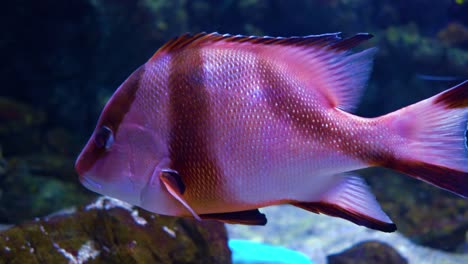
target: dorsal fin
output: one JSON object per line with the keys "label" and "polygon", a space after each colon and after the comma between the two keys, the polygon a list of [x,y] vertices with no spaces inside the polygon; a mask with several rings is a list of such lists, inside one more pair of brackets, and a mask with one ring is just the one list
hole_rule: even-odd
{"label": "dorsal fin", "polygon": [[356,106],[369,75],[375,49],[371,49],[355,54],[349,55],[348,50],[371,38],[372,34],[361,33],[346,39],[341,39],[340,33],[331,33],[319,35],[284,37],[276,37],[264,36],[264,37],[210,33],[202,33],[193,35],[188,33],[172,39],[165,44],[148,60],[153,61],[160,56],[185,49],[205,47],[214,44],[220,46],[232,48],[239,48],[264,47],[264,54],[271,55],[271,59],[293,65],[299,73],[307,72],[307,76],[303,76],[308,86],[321,92],[331,107],[338,107],[344,110],[351,110]]}
{"label": "dorsal fin", "polygon": [[213,33],[207,33],[203,32],[196,34],[187,33],[173,38],[160,47],[152,57],[151,60],[163,53],[172,52],[186,48],[199,46],[203,44],[212,43],[220,41],[235,43],[246,43],[268,45],[295,46],[298,47],[308,47],[312,46],[317,47],[326,47],[333,50],[347,50],[356,46],[362,42],[371,38],[372,34],[360,33],[350,38],[342,40],[339,35],[341,33],[330,33],[318,35],[298,36],[288,37],[254,36],[236,35]]}

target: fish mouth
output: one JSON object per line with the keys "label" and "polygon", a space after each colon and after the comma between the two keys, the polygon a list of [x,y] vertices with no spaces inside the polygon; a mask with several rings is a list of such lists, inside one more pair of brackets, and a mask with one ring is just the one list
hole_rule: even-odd
{"label": "fish mouth", "polygon": [[100,190],[102,189],[102,185],[91,179],[85,175],[84,176],[80,176],[80,182],[87,188],[91,190]]}

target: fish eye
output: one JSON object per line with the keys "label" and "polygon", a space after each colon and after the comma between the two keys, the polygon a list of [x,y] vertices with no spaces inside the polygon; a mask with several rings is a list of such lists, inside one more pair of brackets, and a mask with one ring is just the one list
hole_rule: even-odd
{"label": "fish eye", "polygon": [[100,148],[105,148],[106,150],[110,148],[112,145],[114,141],[113,133],[111,129],[109,127],[105,126],[101,126],[98,131],[97,131],[95,136],[94,139],[95,144]]}

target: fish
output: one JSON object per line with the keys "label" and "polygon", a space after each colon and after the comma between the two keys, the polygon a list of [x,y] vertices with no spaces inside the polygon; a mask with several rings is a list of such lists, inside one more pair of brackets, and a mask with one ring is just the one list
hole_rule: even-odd
{"label": "fish", "polygon": [[353,51],[357,45],[371,38],[372,34],[360,33],[344,39],[339,33],[290,37],[263,37],[210,33],[186,34],[170,39],[145,63],[134,71],[118,88],[106,104],[91,136],[76,160],[75,167],[81,183],[92,191],[119,199],[158,214],[202,220],[215,220],[230,224],[265,225],[268,218],[258,209],[269,206],[288,204],[315,213],[341,218],[371,229],[392,233],[397,227],[380,206],[370,188],[355,170],[379,166],[401,172],[466,198],[468,194],[468,149],[466,136],[468,115],[468,80],[425,100],[379,117],[365,118],[352,114],[360,99],[370,75],[376,48]]}

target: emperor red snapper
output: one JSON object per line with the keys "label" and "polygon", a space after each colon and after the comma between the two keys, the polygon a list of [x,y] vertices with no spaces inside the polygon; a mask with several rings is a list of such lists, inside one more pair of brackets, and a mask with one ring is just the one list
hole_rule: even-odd
{"label": "emperor red snapper", "polygon": [[370,34],[359,34],[344,40],[337,34],[284,38],[237,36],[201,33],[196,35],[187,34],[171,40],[158,50],[151,59],[139,68],[120,86],[104,108],[95,130],[76,162],[76,169],[83,184],[91,190],[123,200],[156,213],[177,216],[192,216],[198,219],[214,219],[230,223],[261,225],[266,224],[266,217],[257,210],[269,205],[289,204],[314,212],[343,218],[360,225],[391,233],[396,227],[380,207],[364,181],[351,171],[374,166],[382,166],[405,173],[465,197],[468,193],[468,153],[466,139],[468,112],[468,82],[395,112],[376,118],[362,118],[349,113],[357,104],[369,76],[375,48],[353,53],[348,50],[370,38]]}

